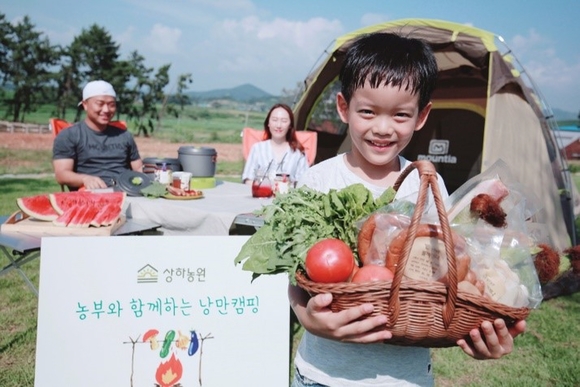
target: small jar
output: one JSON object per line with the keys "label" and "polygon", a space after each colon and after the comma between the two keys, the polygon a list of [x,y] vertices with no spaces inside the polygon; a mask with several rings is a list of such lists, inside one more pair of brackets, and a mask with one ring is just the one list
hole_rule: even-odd
{"label": "small jar", "polygon": [[290,187],[290,178],[289,174],[281,173],[277,174],[275,178],[274,185],[274,195],[280,194],[284,194],[288,192]]}
{"label": "small jar", "polygon": [[159,183],[168,185],[173,183],[172,182],[172,175],[171,171],[167,169],[166,163],[163,163],[161,170],[159,172],[159,180],[158,178]]}
{"label": "small jar", "polygon": [[258,198],[268,198],[273,196],[273,189],[272,184],[268,175],[263,177],[258,177],[253,181],[252,186],[252,196]]}

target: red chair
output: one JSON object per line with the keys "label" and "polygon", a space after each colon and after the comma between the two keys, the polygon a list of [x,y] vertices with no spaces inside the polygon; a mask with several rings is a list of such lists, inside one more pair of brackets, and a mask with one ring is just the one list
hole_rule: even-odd
{"label": "red chair", "polygon": [[[296,132],[297,138],[304,148],[304,152],[307,158],[309,165],[312,165],[315,159],[317,150],[317,132],[298,130]],[[245,161],[248,158],[252,145],[257,142],[265,140],[266,131],[247,127],[242,130],[242,134],[243,156]]]}
{"label": "red chair", "polygon": [[64,129],[73,125],[65,120],[64,120],[56,118],[50,118],[49,121],[49,127],[55,137]]}
{"label": "red chair", "polygon": [[[49,118],[49,127],[55,137],[62,130],[74,125],[65,120],[56,118]],[[127,126],[126,122],[121,120],[118,120],[109,122],[110,125],[117,127],[121,129],[126,130]]]}

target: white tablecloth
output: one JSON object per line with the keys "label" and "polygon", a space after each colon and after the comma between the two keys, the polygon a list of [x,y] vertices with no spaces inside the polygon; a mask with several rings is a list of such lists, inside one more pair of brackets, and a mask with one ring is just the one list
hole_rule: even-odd
{"label": "white tablecloth", "polygon": [[131,218],[138,219],[146,219],[161,225],[160,230],[167,235],[229,235],[229,231],[236,216],[243,213],[250,213],[259,209],[264,205],[271,203],[271,199],[252,198],[251,193],[251,187],[245,184],[219,181],[215,188],[203,189],[204,197],[196,200],[171,200],[163,198],[127,197],[127,204],[126,215]]}

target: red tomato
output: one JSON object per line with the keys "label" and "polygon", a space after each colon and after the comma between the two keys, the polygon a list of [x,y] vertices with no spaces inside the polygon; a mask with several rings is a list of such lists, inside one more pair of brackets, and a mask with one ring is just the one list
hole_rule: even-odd
{"label": "red tomato", "polygon": [[352,272],[355,265],[354,256],[349,246],[341,240],[333,238],[328,238],[317,242],[308,250],[305,261],[305,267],[308,277],[313,281],[323,283],[328,283],[343,282],[348,280]]}
{"label": "red tomato", "polygon": [[355,283],[359,283],[379,281],[386,281],[393,280],[394,276],[393,272],[386,267],[377,265],[371,265],[363,265],[355,274],[352,278],[351,282]]}
{"label": "red tomato", "polygon": [[350,276],[349,277],[348,282],[351,282],[353,277],[357,273],[360,268],[355,262],[354,268],[353,266],[353,271],[352,271]]}

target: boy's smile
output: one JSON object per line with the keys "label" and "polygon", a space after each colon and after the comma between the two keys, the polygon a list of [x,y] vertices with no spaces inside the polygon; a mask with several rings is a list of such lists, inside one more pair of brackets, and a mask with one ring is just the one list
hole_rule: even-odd
{"label": "boy's smile", "polygon": [[377,182],[384,179],[393,172],[399,172],[399,165],[398,156],[410,142],[414,132],[420,130],[424,124],[431,106],[429,104],[422,112],[418,112],[418,96],[414,95],[403,87],[388,85],[382,85],[377,88],[371,88],[367,81],[364,87],[357,89],[353,94],[349,104],[340,92],[337,98],[338,112],[343,122],[348,124],[353,147],[347,158],[348,164],[355,167],[355,173],[366,175],[360,177]]}

